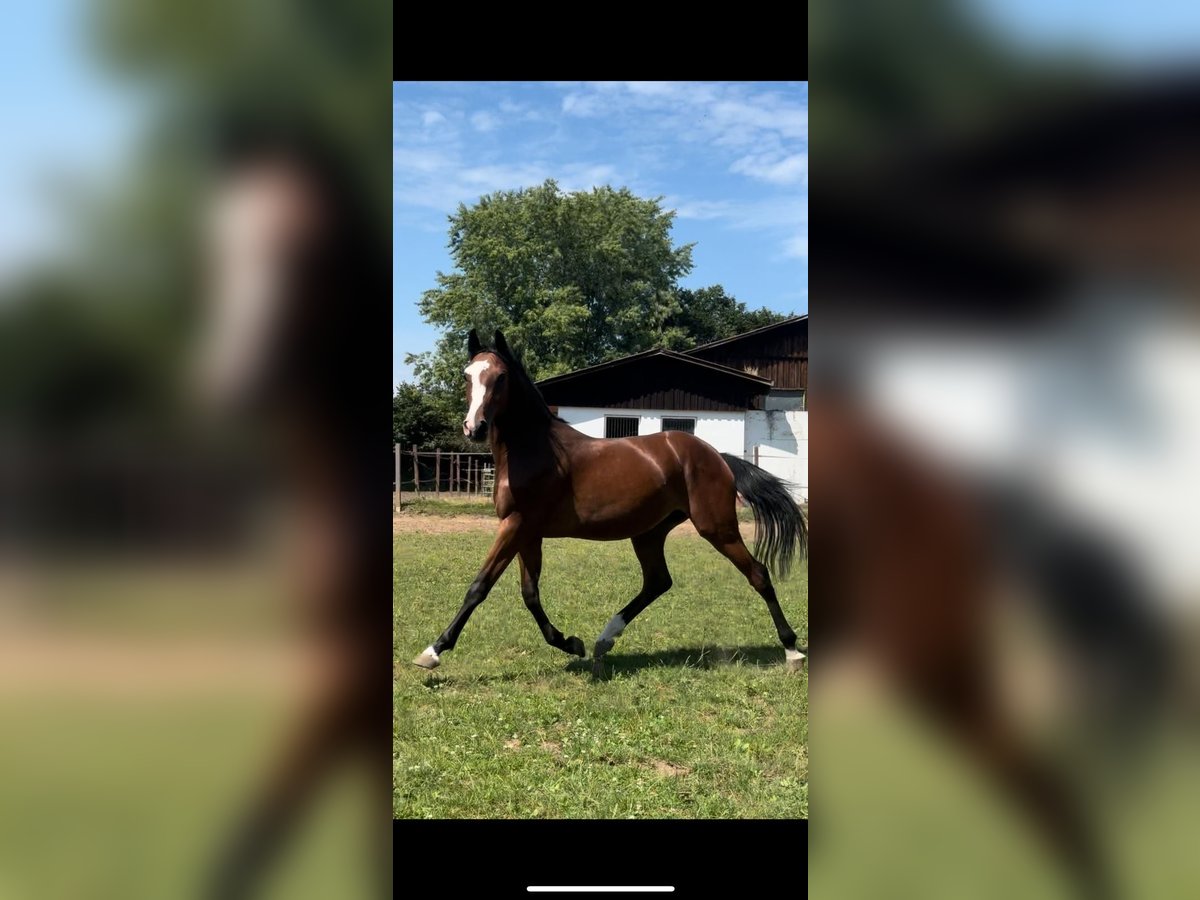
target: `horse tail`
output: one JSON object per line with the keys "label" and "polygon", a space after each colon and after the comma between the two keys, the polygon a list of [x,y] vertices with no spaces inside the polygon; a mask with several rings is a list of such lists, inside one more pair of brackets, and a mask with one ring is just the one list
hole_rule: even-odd
{"label": "horse tail", "polygon": [[735,488],[754,513],[756,529],[756,553],[764,564],[781,579],[786,578],[797,550],[802,558],[807,550],[808,528],[806,518],[792,496],[789,483],[734,455],[720,454],[733,473]]}

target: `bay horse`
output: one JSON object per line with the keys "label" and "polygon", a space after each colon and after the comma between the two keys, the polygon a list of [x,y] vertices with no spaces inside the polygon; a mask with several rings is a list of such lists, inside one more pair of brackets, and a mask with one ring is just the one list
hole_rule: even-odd
{"label": "bay horse", "polygon": [[[495,463],[494,507],[500,522],[498,534],[461,606],[445,631],[412,662],[425,670],[438,667],[442,654],[455,647],[462,629],[515,556],[519,558],[522,597],[548,644],[580,658],[587,656],[583,642],[576,636],[565,637],[550,621],[541,604],[539,592],[543,538],[580,538],[597,541],[630,540],[643,572],[641,591],[609,620],[593,646],[593,675],[603,675],[603,659],[631,621],[673,585],[663,551],[670,530],[690,519],[701,536],[733,563],[764,600],[784,650],[785,666],[790,672],[802,668],[806,647],[801,647],[779,604],[769,570],[785,578],[796,553],[807,551],[807,522],[783,481],[734,455],[721,454],[705,441],[680,431],[616,439],[599,439],[582,434],[552,412],[499,329],[495,331],[493,347],[484,347],[474,329],[468,337],[468,363],[463,372],[468,405],[462,434],[475,442],[489,441]],[[736,506],[739,495],[755,514],[759,560],[749,552],[740,533]]]}
{"label": "bay horse", "polygon": [[[1023,813],[1025,821],[1088,899],[1114,896],[1113,876],[1088,805],[1074,777],[1023,735],[998,676],[1000,657],[994,617],[1014,581],[1027,591],[1034,610],[1050,619],[1061,657],[1076,655],[1110,675],[1102,700],[1110,706],[1108,728],[1089,735],[1095,743],[1112,743],[1125,732],[1142,728],[1162,687],[1165,646],[1154,622],[1145,615],[1140,593],[1112,547],[1069,521],[1056,521],[1044,499],[1028,495],[1012,484],[983,481],[977,474],[954,471],[888,424],[854,391],[833,381],[822,384],[822,405],[811,420],[822,439],[813,442],[810,464],[822,482],[821,595],[830,597],[815,626],[833,682],[841,662],[843,675],[866,671],[922,721],[933,725]],[[906,810],[877,811],[903,827]]]}
{"label": "bay horse", "polygon": [[375,798],[366,811],[374,837],[375,886],[384,897],[392,893],[388,794],[392,783],[388,753],[390,646],[379,626],[389,616],[387,569],[378,563],[390,556],[390,539],[375,523],[386,510],[371,476],[376,416],[367,412],[363,347],[376,319],[346,297],[375,297],[388,276],[385,231],[366,206],[366,194],[322,133],[260,130],[253,126],[232,130],[222,154],[209,213],[209,276],[195,382],[212,425],[263,438],[287,491],[293,543],[289,557],[298,634],[311,674],[289,733],[244,804],[208,874],[204,895],[222,899],[255,896],[325,784],[341,769],[357,766],[375,786]]}

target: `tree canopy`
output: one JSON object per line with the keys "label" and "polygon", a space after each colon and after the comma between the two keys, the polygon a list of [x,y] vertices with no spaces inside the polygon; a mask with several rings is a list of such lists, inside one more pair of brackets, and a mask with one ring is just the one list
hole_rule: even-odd
{"label": "tree canopy", "polygon": [[675,283],[692,269],[691,245],[675,246],[669,236],[674,213],[662,209],[658,201],[639,198],[626,189],[601,188],[567,195],[550,179],[538,187],[486,195],[470,208],[462,204],[450,219],[450,250],[457,270],[436,275],[438,286],[424,293],[418,304],[425,320],[444,329],[458,356],[472,326],[487,334],[498,327],[524,348],[525,363],[536,379],[635,352],[662,339],[667,320],[675,310]]}

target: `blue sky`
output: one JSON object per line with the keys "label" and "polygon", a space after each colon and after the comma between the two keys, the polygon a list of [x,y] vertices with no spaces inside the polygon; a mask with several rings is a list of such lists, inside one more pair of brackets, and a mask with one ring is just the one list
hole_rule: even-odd
{"label": "blue sky", "polygon": [[70,226],[58,201],[63,191],[86,185],[95,189],[109,182],[121,159],[128,157],[145,105],[135,92],[104,78],[90,51],[86,0],[48,0],[16,6],[6,12],[4,28],[0,29],[0,198],[0,283],[35,259],[42,259],[58,250]]}
{"label": "blue sky", "polygon": [[998,37],[1032,52],[1074,50],[1090,54],[1111,64],[1135,66],[1185,64],[1194,69],[1200,42],[1200,5],[1192,0],[1159,0],[1153,3],[1138,3],[1127,0],[967,0],[966,6],[977,9],[986,23],[995,27]]}
{"label": "blue sky", "polygon": [[674,242],[695,242],[693,271],[683,284],[696,287],[719,283],[750,306],[799,313],[808,310],[808,92],[806,83],[564,83],[398,83],[393,86],[393,381],[409,376],[404,355],[431,349],[438,333],[423,323],[414,305],[423,291],[436,286],[435,273],[453,269],[447,250],[447,217],[461,203],[472,204],[484,193],[533,185],[553,177],[564,190],[586,190],[599,185],[626,186],[641,196],[663,196],[663,207],[675,210]]}

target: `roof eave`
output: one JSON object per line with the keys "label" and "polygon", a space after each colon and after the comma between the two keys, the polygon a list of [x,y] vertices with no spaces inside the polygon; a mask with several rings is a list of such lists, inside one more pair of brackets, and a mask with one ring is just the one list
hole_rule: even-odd
{"label": "roof eave", "polygon": [[738,369],[709,361],[695,358],[686,354],[661,348],[656,348],[581,369],[537,381],[538,388],[559,383],[643,359],[660,356],[690,365],[702,367],[730,377],[752,382],[769,390],[773,385],[773,381]]}
{"label": "roof eave", "polygon": [[719,347],[723,345],[755,336],[764,332],[790,324],[794,324],[809,318],[809,313],[795,316],[726,338],[695,347],[685,352],[689,355],[708,349]]}

